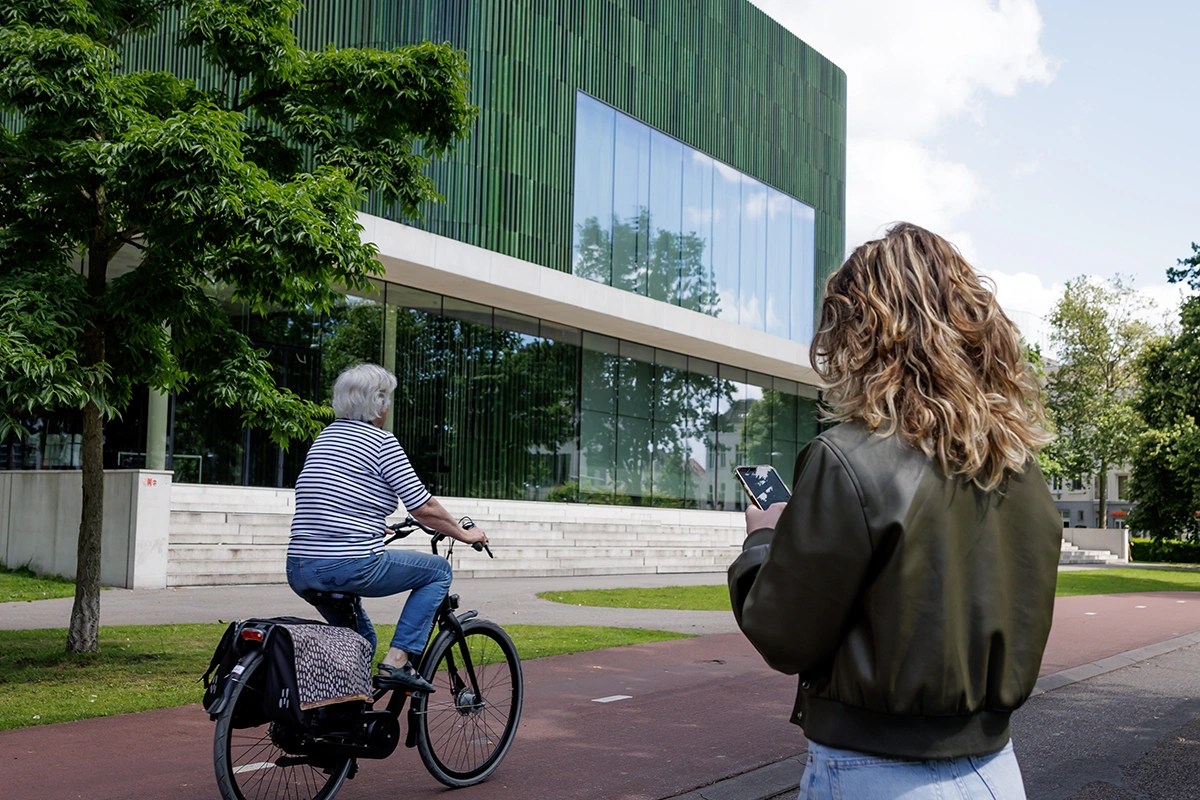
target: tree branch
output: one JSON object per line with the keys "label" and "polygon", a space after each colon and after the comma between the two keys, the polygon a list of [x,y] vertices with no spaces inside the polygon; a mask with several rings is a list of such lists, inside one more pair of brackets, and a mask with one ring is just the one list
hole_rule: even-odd
{"label": "tree branch", "polygon": [[134,30],[142,23],[154,14],[166,7],[172,4],[175,0],[161,0],[149,8],[142,14],[127,23],[126,26],[116,31],[105,44],[109,46],[116,44],[119,39],[126,34]]}
{"label": "tree branch", "polygon": [[334,79],[311,80],[285,87],[277,87],[261,91],[249,97],[244,101],[235,106],[232,111],[239,113],[265,100],[279,98],[292,89],[335,83]]}

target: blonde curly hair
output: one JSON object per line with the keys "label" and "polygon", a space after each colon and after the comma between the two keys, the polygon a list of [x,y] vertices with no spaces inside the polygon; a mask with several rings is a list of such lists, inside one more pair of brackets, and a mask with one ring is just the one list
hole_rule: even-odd
{"label": "blonde curly hair", "polygon": [[993,294],[955,247],[938,235],[910,223],[897,223],[881,238],[861,245],[827,281],[818,330],[812,342],[813,366],[826,385],[827,419],[858,420],[882,436],[898,434],[935,461],[947,475],[962,476],[988,491],[998,487],[1009,473],[1023,472],[1038,448],[1050,440],[1036,378],[1023,357],[1017,328],[1002,312]]}

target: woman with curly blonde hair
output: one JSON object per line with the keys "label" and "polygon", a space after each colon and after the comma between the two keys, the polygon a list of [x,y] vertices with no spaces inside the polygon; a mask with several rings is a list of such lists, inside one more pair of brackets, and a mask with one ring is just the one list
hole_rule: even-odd
{"label": "woman with curly blonde hair", "polygon": [[793,720],[809,739],[809,758],[799,798],[1022,798],[1025,794],[1009,735],[1009,716],[1033,691],[1050,627],[1061,539],[1061,521],[1036,462],[1035,450],[1049,440],[1035,379],[1023,359],[1017,331],[967,261],[945,239],[914,225],[900,222],[879,239],[862,244],[829,279],[811,352],[834,426],[812,441],[798,457],[791,502],[747,513],[748,540],[728,574],[733,609],[745,634],[774,669],[800,677]]}

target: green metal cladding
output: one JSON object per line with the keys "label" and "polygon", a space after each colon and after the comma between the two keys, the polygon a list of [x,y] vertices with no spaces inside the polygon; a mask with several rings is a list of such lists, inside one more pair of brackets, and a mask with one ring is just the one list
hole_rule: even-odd
{"label": "green metal cladding", "polygon": [[[562,271],[571,270],[573,152],[576,90],[582,91],[816,208],[816,288],[840,262],[844,251],[846,80],[843,71],[745,0],[312,0],[296,19],[297,33],[304,47],[345,46],[391,47],[425,40],[448,41],[465,52],[471,64],[472,100],[481,110],[474,132],[458,151],[430,168],[444,203],[426,208],[424,220],[406,222],[438,234]],[[128,59],[202,78],[209,70],[193,51],[179,51],[163,36],[134,43]],[[366,210],[393,219],[396,213],[372,198]]]}

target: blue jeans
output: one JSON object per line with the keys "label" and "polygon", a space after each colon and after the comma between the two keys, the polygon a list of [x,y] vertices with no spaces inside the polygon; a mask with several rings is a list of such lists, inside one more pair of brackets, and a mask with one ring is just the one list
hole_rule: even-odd
{"label": "blue jeans", "polygon": [[854,751],[837,749],[811,742],[798,800],[976,800],[1025,800],[1026,796],[1019,767],[1010,741],[1004,748],[994,754],[934,760],[908,760],[878,757]]}
{"label": "blue jeans", "polygon": [[[416,657],[424,650],[437,608],[448,592],[452,578],[451,566],[444,557],[418,551],[398,550],[385,550],[381,554],[356,558],[317,559],[289,557],[287,561],[288,585],[297,593],[310,589],[331,592],[342,592],[368,597],[384,597],[410,590],[390,644]],[[357,630],[375,649],[377,637],[372,623],[358,601],[357,606]],[[317,606],[317,610],[331,624],[349,626],[349,620],[346,615],[329,606]]]}

